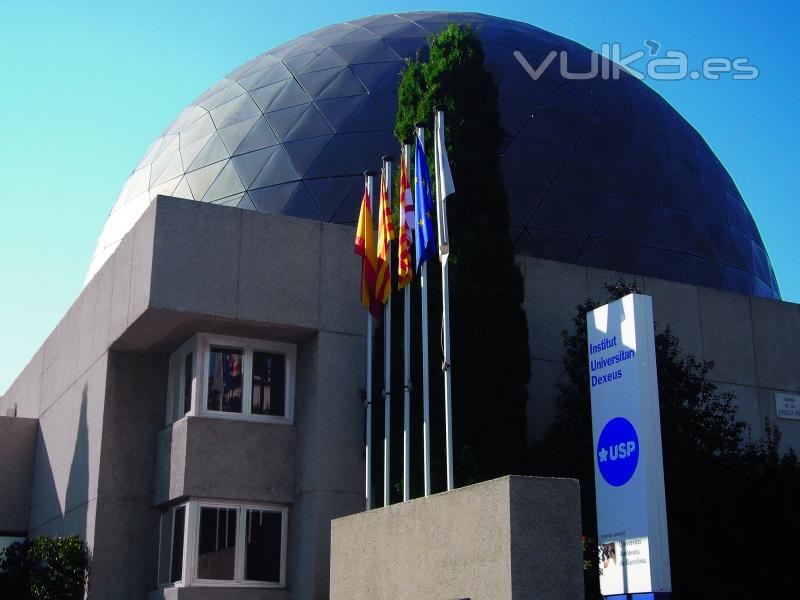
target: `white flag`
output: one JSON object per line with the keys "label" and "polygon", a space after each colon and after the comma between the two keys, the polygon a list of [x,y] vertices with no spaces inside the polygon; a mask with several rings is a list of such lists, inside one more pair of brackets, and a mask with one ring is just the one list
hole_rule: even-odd
{"label": "white flag", "polygon": [[446,262],[449,254],[449,241],[447,225],[446,199],[455,192],[454,185],[447,155],[445,140],[444,113],[437,110],[435,121],[434,147],[435,153],[437,223],[440,261]]}

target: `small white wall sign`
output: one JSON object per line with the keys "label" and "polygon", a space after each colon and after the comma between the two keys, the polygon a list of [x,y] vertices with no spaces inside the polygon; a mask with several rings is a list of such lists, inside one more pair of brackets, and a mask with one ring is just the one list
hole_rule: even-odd
{"label": "small white wall sign", "polygon": [[781,393],[775,393],[776,414],[777,418],[800,420],[800,395],[793,395]]}

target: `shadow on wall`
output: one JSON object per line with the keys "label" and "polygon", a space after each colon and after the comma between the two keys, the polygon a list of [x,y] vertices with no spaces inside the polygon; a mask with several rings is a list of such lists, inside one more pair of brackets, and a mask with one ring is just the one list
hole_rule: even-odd
{"label": "shadow on wall", "polygon": [[[42,535],[70,535],[77,534],[86,540],[87,534],[87,518],[89,495],[89,444],[87,406],[88,408],[88,384],[83,385],[77,429],[74,441],[72,456],[63,505],[54,473],[53,458],[58,462],[58,457],[51,458],[40,423],[38,434],[31,516],[31,537]],[[67,427],[63,421],[56,424],[50,435],[56,438],[64,433],[58,430]],[[51,442],[51,447],[57,448],[59,444]]]}

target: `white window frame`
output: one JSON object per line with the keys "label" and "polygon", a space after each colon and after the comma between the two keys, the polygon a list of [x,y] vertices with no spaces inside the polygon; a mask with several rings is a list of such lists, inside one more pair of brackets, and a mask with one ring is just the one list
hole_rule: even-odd
{"label": "white window frame", "polygon": [[[159,520],[159,542],[157,572],[157,584],[159,589],[170,587],[185,587],[187,579],[187,554],[186,550],[188,541],[188,518],[189,512],[188,503],[184,502],[167,508]],[[174,535],[175,521],[176,513],[179,508],[184,508],[183,550],[181,561],[182,562],[181,579],[174,582],[170,581],[171,577],[173,555]],[[162,583],[161,562],[162,549],[160,546],[162,539],[164,521],[163,517],[165,513],[170,514],[172,519],[169,541],[168,581]]]}
{"label": "white window frame", "polygon": [[[296,344],[265,340],[200,333],[192,337],[170,356],[169,363],[168,398],[165,424],[169,425],[187,416],[201,416],[226,419],[268,422],[293,425],[296,370]],[[208,388],[207,370],[211,347],[219,347],[242,351],[242,412],[238,413],[221,411],[209,410],[207,406]],[[255,352],[269,352],[283,355],[285,359],[285,415],[261,415],[252,413],[252,394],[253,356]],[[185,356],[192,351],[193,374],[192,378],[191,405],[189,412],[183,414],[184,372]]]}
{"label": "white window frame", "polygon": [[[188,502],[186,531],[191,532],[184,547],[184,565],[186,569],[184,576],[185,585],[200,587],[239,587],[262,588],[286,588],[286,573],[288,526],[288,508],[284,506],[247,502],[232,502],[220,500],[192,500]],[[234,580],[217,580],[201,579],[197,577],[200,517],[201,508],[236,509],[236,534]],[[265,582],[244,579],[246,562],[246,544],[245,540],[247,510],[257,510],[281,514],[281,539],[280,578],[279,582]]]}

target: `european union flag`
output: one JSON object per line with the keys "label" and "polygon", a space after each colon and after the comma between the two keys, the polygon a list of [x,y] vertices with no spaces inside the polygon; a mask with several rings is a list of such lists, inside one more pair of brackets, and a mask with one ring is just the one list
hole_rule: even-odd
{"label": "european union flag", "polygon": [[417,136],[415,158],[415,230],[416,268],[418,272],[425,261],[436,255],[436,244],[431,216],[433,209],[433,203],[431,193],[431,180],[424,148],[419,138]]}

